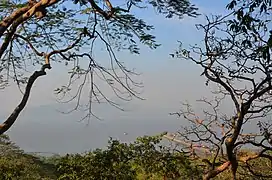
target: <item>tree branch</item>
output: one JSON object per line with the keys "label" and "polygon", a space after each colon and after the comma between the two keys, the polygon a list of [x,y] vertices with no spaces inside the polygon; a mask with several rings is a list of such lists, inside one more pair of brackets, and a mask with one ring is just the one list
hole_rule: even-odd
{"label": "tree branch", "polygon": [[0,135],[7,131],[13,124],[16,120],[20,113],[24,108],[29,98],[32,86],[38,77],[46,75],[45,69],[51,69],[50,65],[48,64],[44,64],[46,65],[43,65],[40,71],[36,71],[31,75],[29,79],[26,87],[25,92],[21,101],[17,107],[16,107],[12,113],[3,124],[0,125]]}
{"label": "tree branch", "polygon": [[216,176],[227,169],[230,165],[231,164],[230,161],[228,161],[224,163],[220,166],[215,169],[210,171],[206,174],[203,176],[203,180],[208,180]]}

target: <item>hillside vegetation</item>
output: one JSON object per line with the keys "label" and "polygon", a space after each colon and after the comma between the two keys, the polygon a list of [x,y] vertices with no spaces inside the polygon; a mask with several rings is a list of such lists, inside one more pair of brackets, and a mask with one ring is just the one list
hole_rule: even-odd
{"label": "hillside vegetation", "polygon": [[[175,149],[161,145],[163,134],[155,136],[144,136],[137,139],[132,143],[122,143],[118,140],[110,139],[107,148],[103,149],[98,149],[81,154],[68,154],[64,156],[59,156],[55,155],[50,157],[46,157],[28,154],[23,151],[11,141],[7,135],[1,136],[0,179],[7,180],[20,179],[40,179],[47,180],[51,179],[66,180],[89,179],[87,180],[110,179],[137,179],[141,180],[148,179],[152,180],[161,179],[180,179],[184,180],[201,179],[206,170],[204,165],[205,161],[201,161],[197,159],[188,158],[184,152],[178,152],[178,149]],[[266,160],[259,160],[250,164],[255,167],[256,173],[265,171],[272,176],[272,163]],[[241,165],[239,171],[239,179],[270,179],[255,176]],[[220,174],[216,179],[231,179],[227,171]],[[255,152],[245,151],[245,154]]]}

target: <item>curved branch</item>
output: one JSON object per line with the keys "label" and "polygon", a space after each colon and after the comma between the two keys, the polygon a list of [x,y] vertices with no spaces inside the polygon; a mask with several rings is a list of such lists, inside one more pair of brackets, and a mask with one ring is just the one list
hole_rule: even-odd
{"label": "curved branch", "polygon": [[94,10],[98,12],[100,14],[107,20],[109,20],[112,16],[114,12],[114,9],[111,4],[108,0],[106,2],[108,6],[110,9],[110,11],[108,12],[105,11],[98,6],[94,0],[89,0],[89,2]]}
{"label": "curved branch", "polygon": [[17,107],[16,107],[12,113],[3,124],[0,125],[0,135],[7,131],[13,124],[16,120],[20,113],[24,108],[29,98],[32,86],[37,78],[41,76],[46,75],[45,69],[51,69],[50,65],[48,64],[44,64],[46,65],[43,65],[40,71],[35,71],[30,77],[27,84],[24,95],[21,101]]}
{"label": "curved branch", "polygon": [[0,23],[0,36],[1,38],[4,33],[13,22],[23,14],[28,11],[31,7],[27,6],[28,7],[24,7],[19,9],[15,11],[9,16],[3,19]]}
{"label": "curved branch", "polygon": [[224,163],[220,166],[215,169],[208,172],[208,173],[203,176],[203,180],[208,180],[216,176],[227,169],[231,164],[230,161],[228,161]]}
{"label": "curved branch", "polygon": [[[7,31],[8,26],[12,25],[10,29],[10,32],[8,32],[6,37],[3,43],[0,47],[0,59],[7,48],[12,38],[16,31],[18,26],[23,22],[30,18],[42,7],[48,7],[53,5],[59,1],[60,0],[41,0],[41,1],[32,6],[31,8],[27,9],[20,9],[16,11],[14,12],[16,16],[13,18],[14,21],[9,22],[6,24],[0,24],[0,37],[2,37],[2,30],[4,33],[6,29]],[[18,11],[18,15],[16,13]],[[15,19],[17,16],[19,17]]]}
{"label": "curved branch", "polygon": [[45,54],[43,52],[39,52],[27,38],[19,34],[14,34],[15,37],[18,37],[25,41],[34,52],[35,54],[39,56],[43,56]]}

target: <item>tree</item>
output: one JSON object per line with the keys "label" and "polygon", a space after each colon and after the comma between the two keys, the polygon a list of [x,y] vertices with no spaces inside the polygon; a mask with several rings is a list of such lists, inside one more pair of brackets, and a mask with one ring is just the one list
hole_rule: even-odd
{"label": "tree", "polygon": [[140,137],[134,142],[129,144],[120,142],[117,140],[110,139],[108,147],[105,150],[99,149],[94,150],[82,155],[80,154],[72,154],[61,157],[57,165],[58,175],[58,179],[123,179],[173,179],[199,179],[199,170],[181,153],[175,153],[168,148],[164,147],[161,142],[162,138],[162,134],[155,136],[148,136]]}
{"label": "tree", "polygon": [[[184,146],[189,149],[188,153],[193,156],[197,156],[208,165],[202,179],[209,179],[217,176],[221,173],[229,170],[232,175],[231,179],[242,178],[241,169],[246,168],[249,173],[260,179],[272,177],[271,171],[272,155],[271,157],[272,145],[272,125],[270,117],[272,107],[271,100],[271,69],[272,65],[271,58],[272,41],[271,16],[272,10],[271,1],[265,1],[253,0],[245,1],[233,0],[227,6],[229,13],[225,15],[215,15],[210,17],[206,17],[207,23],[197,25],[198,29],[203,31],[204,36],[202,45],[192,45],[190,49],[185,49],[181,44],[179,49],[175,53],[176,57],[191,61],[203,69],[202,75],[207,79],[206,84],[214,89],[213,93],[215,98],[211,100],[204,98],[198,101],[205,104],[202,114],[196,113],[190,104],[185,103],[183,108],[180,112],[174,113],[189,121],[190,126],[184,126],[184,130],[175,135],[174,139]],[[260,160],[263,159],[268,161],[266,168],[256,171],[256,159]],[[231,112],[226,112],[226,109],[221,109],[223,103],[230,103]],[[251,148],[254,153],[243,153],[246,148]],[[207,152],[206,157],[203,153]]]}
{"label": "tree", "polygon": [[[0,127],[0,134],[2,134],[10,128],[26,105],[28,100],[33,83],[40,77],[46,75],[45,69],[51,69],[52,64],[56,63],[73,64],[70,72],[70,79],[67,85],[60,88],[56,89],[56,93],[67,98],[67,94],[69,99],[60,99],[68,102],[75,101],[76,107],[72,110],[82,109],[87,110],[87,115],[83,118],[89,118],[95,115],[92,110],[92,105],[94,101],[99,103],[106,102],[117,108],[122,109],[119,105],[106,96],[100,87],[101,79],[107,84],[114,94],[123,100],[131,100],[132,97],[140,98],[137,89],[141,84],[134,81],[132,75],[138,75],[134,71],[127,68],[116,56],[115,51],[122,50],[127,50],[135,54],[139,54],[139,43],[144,44],[153,49],[159,46],[156,42],[154,36],[149,32],[154,28],[131,12],[136,8],[154,7],[159,13],[163,14],[168,18],[176,17],[181,18],[185,15],[193,17],[198,15],[196,12],[197,8],[186,0],[150,0],[146,1],[138,0],[115,1],[116,6],[109,0],[38,0],[18,1],[6,0],[0,2],[0,37],[1,41],[0,52],[0,84],[2,88],[6,87],[10,80],[14,80],[18,86],[26,84],[25,90],[21,101],[4,123]],[[109,68],[105,62],[95,58],[95,46],[103,47],[109,58]],[[86,106],[82,105],[81,97],[83,93],[86,83],[89,89],[88,98],[84,97],[83,99],[88,99]],[[27,79],[26,71],[31,71],[38,65],[42,66],[40,70],[35,72]],[[77,87],[74,93],[72,90],[73,86]]]}
{"label": "tree", "polygon": [[0,155],[1,153],[0,162],[0,178],[4,180],[19,179],[28,179],[32,180],[39,179],[57,179],[55,167],[51,164],[41,161],[38,157],[28,154],[27,154],[17,146],[11,141],[10,141],[9,137],[5,135],[1,135],[0,138]]}

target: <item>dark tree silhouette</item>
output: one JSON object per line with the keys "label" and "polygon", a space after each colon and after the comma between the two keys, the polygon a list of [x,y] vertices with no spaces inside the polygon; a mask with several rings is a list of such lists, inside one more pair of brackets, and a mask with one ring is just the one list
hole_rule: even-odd
{"label": "dark tree silhouette", "polygon": [[[214,87],[213,93],[216,97],[212,100],[204,98],[199,101],[204,104],[203,114],[197,114],[189,104],[184,104],[184,108],[181,112],[173,113],[178,115],[189,121],[190,125],[186,127],[175,136],[176,141],[180,142],[190,150],[191,155],[198,155],[208,167],[202,179],[210,179],[229,169],[232,174],[232,179],[236,179],[239,173],[238,166],[247,168],[250,173],[260,177],[272,178],[272,171],[271,166],[259,172],[255,172],[252,168],[254,159],[263,158],[272,162],[272,158],[271,154],[272,148],[272,125],[270,117],[272,106],[271,92],[272,88],[271,83],[271,69],[272,65],[271,58],[272,39],[271,18],[272,9],[271,5],[271,1],[257,1],[253,0],[245,1],[239,1],[233,0],[227,6],[231,13],[225,15],[218,15],[206,17],[207,23],[197,25],[197,28],[204,33],[203,44],[193,46],[189,49],[184,49],[181,45],[178,51],[174,54],[180,58],[191,61],[203,69],[202,76],[207,77],[206,85]],[[228,102],[231,102],[232,113],[226,113],[226,111],[221,105]],[[256,153],[247,155],[243,154],[244,148],[253,148]],[[207,151],[208,156],[204,157],[200,152]]]}

